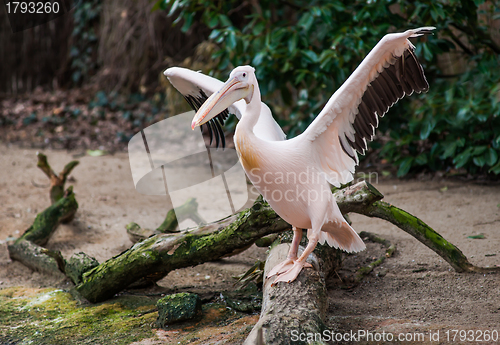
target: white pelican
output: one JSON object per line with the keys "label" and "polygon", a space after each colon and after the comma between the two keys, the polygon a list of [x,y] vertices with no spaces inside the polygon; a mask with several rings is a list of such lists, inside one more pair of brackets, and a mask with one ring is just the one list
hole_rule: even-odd
{"label": "white pelican", "polygon": [[[253,67],[241,66],[234,69],[226,83],[206,100],[196,113],[192,123],[192,129],[206,123],[235,103],[243,99],[247,103],[235,131],[234,139],[239,158],[248,177],[276,212],[293,227],[294,236],[287,260],[270,270],[268,277],[278,275],[273,284],[280,281],[289,282],[295,280],[303,267],[312,267],[306,260],[317,244],[326,242],[331,246],[350,252],[357,252],[365,249],[364,243],[343,217],[331,192],[329,183],[337,187],[352,180],[355,166],[358,162],[357,151],[363,155],[367,147],[367,142],[373,139],[375,129],[378,125],[378,118],[384,115],[392,105],[404,96],[428,90],[428,84],[421,66],[414,53],[415,48],[407,38],[430,34],[435,27],[423,27],[402,33],[388,34],[378,43],[341,87],[331,97],[322,111],[302,134],[289,140],[273,141],[260,137],[257,128],[264,113],[259,88]],[[308,244],[301,255],[297,258],[299,242],[302,236],[302,229],[307,229]]]}

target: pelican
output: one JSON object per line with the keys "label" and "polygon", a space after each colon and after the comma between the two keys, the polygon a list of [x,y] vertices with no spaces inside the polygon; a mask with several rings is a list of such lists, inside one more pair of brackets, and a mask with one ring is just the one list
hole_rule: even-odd
{"label": "pelican", "polygon": [[[424,27],[384,36],[341,87],[333,94],[320,113],[302,134],[287,140],[270,140],[260,134],[262,118],[269,122],[268,106],[263,106],[254,67],[241,65],[231,72],[228,81],[210,95],[197,111],[192,122],[192,129],[208,122],[238,104],[240,119],[236,127],[234,138],[235,146],[241,163],[249,179],[279,216],[292,225],[294,235],[287,259],[272,269],[267,277],[277,276],[273,283],[294,281],[303,268],[312,266],[305,261],[319,242],[350,252],[357,252],[365,249],[365,245],[359,236],[343,217],[330,189],[330,184],[338,187],[353,180],[353,174],[358,163],[358,153],[363,154],[367,148],[367,142],[372,140],[380,117],[384,116],[391,106],[406,95],[427,91],[429,86],[423,70],[414,53],[415,47],[408,39],[431,33],[435,27]],[[298,249],[303,229],[307,229],[308,244],[298,258]]]}

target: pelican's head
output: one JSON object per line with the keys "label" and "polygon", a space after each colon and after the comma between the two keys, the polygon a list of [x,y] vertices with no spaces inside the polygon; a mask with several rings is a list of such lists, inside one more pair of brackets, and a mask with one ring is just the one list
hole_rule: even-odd
{"label": "pelican's head", "polygon": [[239,66],[232,71],[228,80],[219,91],[212,94],[204,103],[197,112],[194,117],[192,124],[192,129],[207,122],[236,102],[244,98],[248,105],[252,99],[254,88],[256,82],[255,69],[250,66]]}

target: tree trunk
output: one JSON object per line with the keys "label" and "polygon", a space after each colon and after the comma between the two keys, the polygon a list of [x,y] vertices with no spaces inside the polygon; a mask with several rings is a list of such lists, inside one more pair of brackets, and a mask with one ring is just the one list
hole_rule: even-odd
{"label": "tree trunk", "polygon": [[[314,251],[307,260],[314,268],[304,268],[294,282],[290,283],[280,282],[273,287],[271,285],[276,277],[267,278],[263,285],[263,300],[260,318],[245,341],[244,345],[268,344],[266,345],[307,344],[307,340],[302,341],[307,333],[320,334],[326,329],[325,320],[328,307],[325,279],[335,269],[341,265],[342,252],[325,245],[318,245]],[[292,236],[288,231],[286,236],[281,235],[273,245],[268,256],[265,267],[265,276],[276,265],[283,261],[287,256]],[[299,248],[299,255],[303,250],[306,243],[305,236]]]}

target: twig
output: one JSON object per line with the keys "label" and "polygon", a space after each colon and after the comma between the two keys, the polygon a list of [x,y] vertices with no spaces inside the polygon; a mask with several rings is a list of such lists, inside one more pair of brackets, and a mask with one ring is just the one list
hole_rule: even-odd
{"label": "twig", "polygon": [[71,172],[79,163],[79,161],[72,161],[65,165],[65,166],[58,176],[49,165],[46,157],[43,153],[37,152],[38,161],[37,165],[45,174],[50,180],[50,195],[51,203],[53,204],[63,197],[66,179]]}
{"label": "twig", "polygon": [[389,240],[384,239],[373,233],[362,231],[359,236],[364,240],[367,239],[373,242],[382,244],[386,249],[385,253],[377,259],[373,261],[368,265],[359,269],[356,273],[354,279],[357,284],[376,267],[382,264],[385,260],[387,258],[391,257],[396,250],[396,246],[392,244]]}

